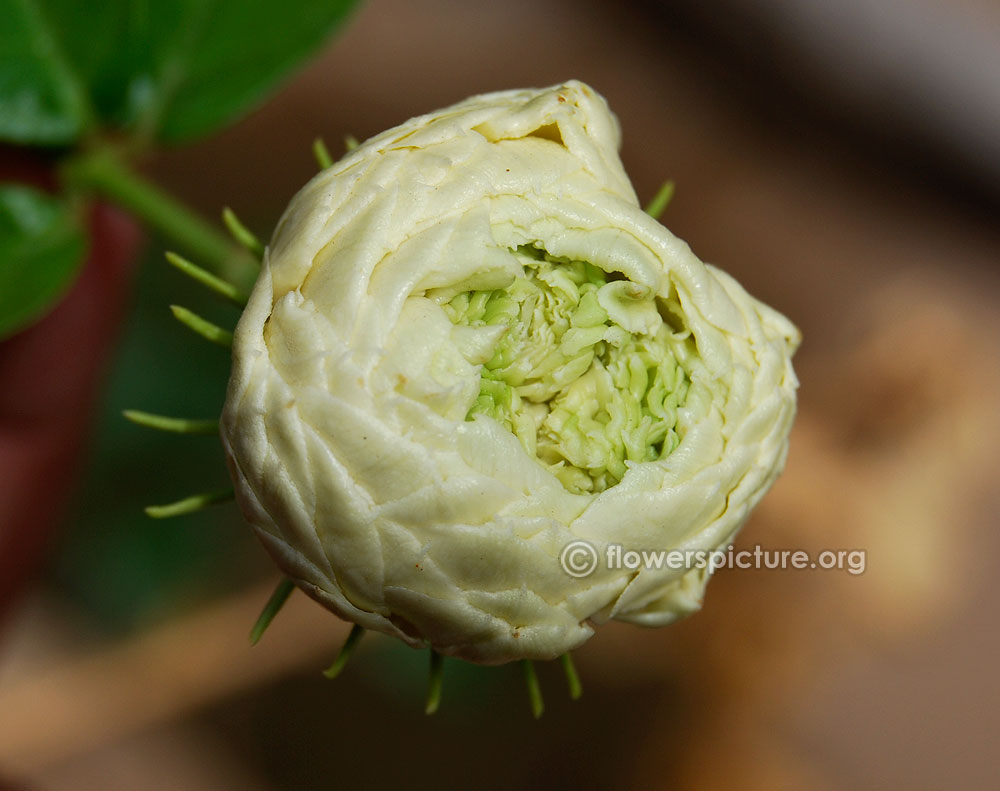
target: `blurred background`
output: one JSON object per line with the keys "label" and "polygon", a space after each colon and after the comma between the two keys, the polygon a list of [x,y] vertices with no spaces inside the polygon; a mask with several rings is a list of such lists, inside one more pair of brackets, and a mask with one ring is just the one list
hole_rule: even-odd
{"label": "blurred background", "polygon": [[150,176],[212,218],[228,204],[265,239],[289,198],[316,170],[309,146],[321,134],[333,149],[346,134],[364,137],[474,93],[583,79],[607,97],[623,128],[622,160],[644,202],[667,177],[678,187],[663,224],[802,328],[800,409],[785,473],[740,534],[743,547],[866,550],[866,573],[723,569],[710,584],[703,611],[676,626],[654,631],[610,624],[575,654],[585,697],[570,703],[558,667],[539,668],[547,711],[532,721],[517,666],[488,669],[447,661],[441,712],[429,719],[422,712],[427,657],[381,637],[367,637],[341,678],[329,683],[320,675],[346,635],[345,626],[297,594],[254,650],[245,636],[278,576],[231,505],[170,523],[147,521],[141,506],[227,482],[219,442],[159,435],[123,422],[122,408],[195,415],[218,413],[227,378],[226,356],[175,327],[167,301],[219,312],[161,260],[162,244],[152,238],[103,396],[83,478],[42,580],[18,606],[0,639],[0,775],[27,789],[324,789],[362,783],[369,787],[771,789],[1000,788],[999,590],[992,584],[997,554],[1000,364],[1000,4],[993,0],[623,0],[367,1],[323,52],[272,100],[235,126],[202,142],[160,152],[147,164]]}

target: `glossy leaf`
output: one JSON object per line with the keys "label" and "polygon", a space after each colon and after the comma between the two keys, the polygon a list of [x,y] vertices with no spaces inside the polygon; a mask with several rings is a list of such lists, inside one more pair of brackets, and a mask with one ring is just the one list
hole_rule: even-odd
{"label": "glossy leaf", "polygon": [[89,119],[146,137],[177,141],[204,134],[234,119],[264,99],[268,92],[325,41],[354,5],[356,0],[108,0],[88,4],[77,0],[0,0],[0,116],[0,138],[30,143],[72,143],[92,125]]}
{"label": "glossy leaf", "polygon": [[69,207],[62,202],[31,188],[17,185],[0,185],[0,339],[17,331],[45,312],[69,287],[80,264],[85,250],[85,236]]}

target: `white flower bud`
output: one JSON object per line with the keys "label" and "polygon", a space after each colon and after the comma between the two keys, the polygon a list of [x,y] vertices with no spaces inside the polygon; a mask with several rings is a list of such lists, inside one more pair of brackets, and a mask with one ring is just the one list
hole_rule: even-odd
{"label": "white flower bud", "polygon": [[[292,200],[274,235],[251,299],[235,333],[233,368],[221,428],[239,503],[269,552],[302,589],[346,620],[482,664],[556,656],[579,645],[609,617],[656,626],[698,609],[708,574],[704,569],[626,569],[607,563],[607,548],[711,550],[726,546],[783,466],[795,407],[796,380],[790,361],[799,333],[788,320],[749,296],[732,278],[697,259],[686,245],[641,210],[617,155],[619,127],[602,98],[586,85],[572,81],[549,89],[481,95],[381,133],[318,175]],[[596,553],[591,573],[567,573],[563,549],[581,539]]]}

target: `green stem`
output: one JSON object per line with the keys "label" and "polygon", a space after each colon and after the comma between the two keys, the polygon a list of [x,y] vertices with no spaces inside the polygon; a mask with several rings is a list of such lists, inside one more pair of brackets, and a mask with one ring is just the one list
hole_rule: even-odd
{"label": "green stem", "polygon": [[333,679],[337,677],[346,665],[357,643],[365,630],[359,624],[354,624],[346,640],[333,663],[323,674],[327,679]]}
{"label": "green stem", "polygon": [[249,638],[251,645],[256,645],[271,622],[284,605],[294,588],[294,584],[289,578],[283,578],[277,585],[264,607],[252,629]]}
{"label": "green stem", "polygon": [[246,306],[248,296],[231,283],[218,277],[171,251],[164,253],[168,262],[177,269],[197,282],[241,308]]}
{"label": "green stem", "polygon": [[218,345],[228,348],[232,346],[233,338],[232,332],[225,330],[182,306],[170,305],[170,309],[176,319],[196,333],[207,340]]}
{"label": "green stem", "polygon": [[570,697],[573,701],[579,699],[582,694],[582,686],[571,656],[568,652],[560,656],[560,661],[565,674],[569,691]]}
{"label": "green stem", "polygon": [[430,655],[430,667],[428,693],[425,708],[425,714],[430,715],[436,713],[439,707],[442,692],[443,674],[443,656],[431,648]]}
{"label": "green stem", "polygon": [[204,435],[216,435],[219,431],[219,420],[206,419],[208,420],[180,418],[155,414],[137,410],[124,410],[123,414],[125,418],[136,424],[162,431],[181,434]]}
{"label": "green stem", "polygon": [[177,200],[133,170],[109,149],[97,149],[69,159],[63,166],[62,175],[68,185],[91,192],[116,204],[132,213],[212,270],[229,275],[236,273],[245,274],[252,259],[222,232]]}
{"label": "green stem", "polygon": [[320,170],[324,170],[332,166],[334,162],[322,138],[316,138],[313,145],[313,153]]}
{"label": "green stem", "polygon": [[661,216],[671,201],[675,190],[675,183],[671,180],[667,180],[660,188],[654,197],[646,207],[644,211],[655,219],[659,220]]}
{"label": "green stem", "polygon": [[188,497],[170,504],[149,506],[144,509],[148,516],[159,519],[184,515],[196,512],[216,504],[230,501],[235,497],[232,489],[222,491],[199,494]]}
{"label": "green stem", "polygon": [[244,248],[255,256],[258,260],[262,260],[265,250],[264,246],[259,240],[242,222],[231,208],[227,206],[223,210],[222,215],[223,223],[229,231],[232,238]]}
{"label": "green stem", "polygon": [[544,705],[541,690],[533,662],[528,659],[521,659],[522,670],[528,693],[533,716],[535,719],[539,719],[542,715],[544,711]]}

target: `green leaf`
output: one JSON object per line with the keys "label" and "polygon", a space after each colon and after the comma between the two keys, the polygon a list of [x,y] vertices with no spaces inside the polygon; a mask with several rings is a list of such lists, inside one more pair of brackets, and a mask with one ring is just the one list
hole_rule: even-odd
{"label": "green leaf", "polygon": [[142,136],[177,141],[205,134],[249,110],[325,41],[355,4],[356,0],[106,0],[94,4],[75,0],[0,0],[0,115],[0,138],[32,143],[70,143],[86,131],[92,114],[103,124]]}
{"label": "green leaf", "polygon": [[172,93],[168,93],[160,136],[171,141],[197,136],[221,125],[261,102],[269,91],[325,42],[356,4],[356,0],[254,0],[242,3],[224,2],[206,3],[202,0],[192,0],[191,5],[200,15],[208,6],[212,10],[204,14],[199,33],[188,38],[186,52],[177,51],[179,78]]}
{"label": "green leaf", "polygon": [[89,117],[86,89],[61,47],[61,43],[41,4],[32,0],[0,0],[0,122],[0,139],[21,143],[58,144],[71,142],[82,134]]}
{"label": "green leaf", "polygon": [[68,288],[82,260],[86,245],[85,236],[69,207],[63,202],[31,188],[17,185],[0,185],[0,339],[19,330],[46,311]]}

